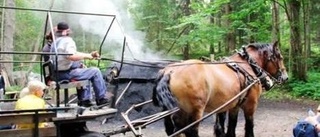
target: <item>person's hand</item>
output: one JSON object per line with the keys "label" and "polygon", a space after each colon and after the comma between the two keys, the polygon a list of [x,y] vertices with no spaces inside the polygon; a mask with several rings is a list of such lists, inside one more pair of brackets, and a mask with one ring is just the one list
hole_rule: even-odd
{"label": "person's hand", "polygon": [[318,124],[313,125],[315,126],[316,133],[317,131],[319,134],[320,130],[320,125]]}
{"label": "person's hand", "polygon": [[318,120],[319,118],[318,119],[319,115],[314,115],[316,116],[310,116],[305,119],[305,121],[306,121],[311,124],[314,125],[315,130],[318,132],[320,132],[320,124]]}
{"label": "person's hand", "polygon": [[100,57],[99,53],[97,51],[93,51],[92,50],[91,55],[93,58],[94,59],[96,59]]}
{"label": "person's hand", "polygon": [[87,68],[87,66],[83,63],[81,63],[80,68]]}

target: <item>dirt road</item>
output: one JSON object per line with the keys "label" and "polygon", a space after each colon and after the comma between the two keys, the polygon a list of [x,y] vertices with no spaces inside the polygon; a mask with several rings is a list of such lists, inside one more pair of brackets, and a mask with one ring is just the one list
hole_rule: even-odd
{"label": "dirt road", "polygon": [[[255,117],[255,126],[254,130],[257,137],[292,137],[292,129],[295,124],[298,120],[307,116],[307,111],[309,108],[316,109],[318,105],[318,102],[308,101],[289,101],[291,100],[273,101],[264,99],[260,99],[260,103],[256,112]],[[142,134],[143,132],[145,137],[166,137],[162,121],[160,121],[149,125],[146,129],[142,129]],[[200,134],[201,137],[213,137],[213,116],[202,122],[201,121]],[[97,131],[101,131],[108,130],[119,127],[119,126],[123,125],[123,122],[115,121],[111,121],[106,124],[101,126],[97,126],[98,122],[94,123],[90,128]],[[237,137],[244,137],[244,120],[242,111],[239,116],[237,129],[236,131]],[[135,137],[131,132],[127,132],[125,135],[121,134],[114,135],[110,137]]]}

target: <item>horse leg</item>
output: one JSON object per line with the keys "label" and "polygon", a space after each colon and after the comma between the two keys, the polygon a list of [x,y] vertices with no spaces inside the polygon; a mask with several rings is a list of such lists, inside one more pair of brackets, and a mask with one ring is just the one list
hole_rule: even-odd
{"label": "horse leg", "polygon": [[[198,133],[199,123],[197,123],[195,124],[189,128],[184,131],[184,133],[186,136],[187,137],[199,137],[199,131]],[[202,118],[203,112],[204,111],[199,110],[189,115],[188,116],[187,122],[184,127],[185,127],[194,122],[195,121],[196,121]]]}
{"label": "horse leg", "polygon": [[247,99],[243,105],[241,107],[244,113],[245,121],[245,137],[254,137],[254,114],[257,108],[258,104],[258,100],[262,91],[261,87],[258,86],[260,85],[256,85],[257,88],[255,89],[253,86],[253,90],[249,91],[249,93]]}
{"label": "horse leg", "polygon": [[254,126],[253,113],[245,113],[245,137],[254,137],[254,132],[253,130]]}
{"label": "horse leg", "polygon": [[[181,129],[187,125],[186,122],[187,124],[187,114],[180,110],[179,111],[175,113],[170,116],[166,117],[164,122],[165,124],[165,129],[168,136],[172,135],[173,134]],[[179,134],[174,137],[184,137],[183,133]]]}
{"label": "horse leg", "polygon": [[[167,134],[170,135],[180,130],[184,128],[193,122],[201,118],[203,113],[202,111],[197,113],[193,113],[189,114],[183,111],[179,110],[179,111],[171,116],[171,119],[165,120],[166,130]],[[199,123],[198,123],[186,129],[176,136],[174,137],[179,137],[183,136],[184,133],[185,137],[199,137],[198,132]],[[170,122],[169,120],[170,120],[172,121]],[[172,125],[173,127],[173,128],[171,127]],[[173,133],[171,133],[172,131]],[[169,129],[170,128],[172,129]]]}
{"label": "horse leg", "polygon": [[172,118],[173,115],[171,115],[164,118],[164,120],[165,130],[168,136],[169,135],[170,135],[174,133],[174,131],[175,127],[173,123]]}
{"label": "horse leg", "polygon": [[222,113],[217,113],[216,115],[216,119],[214,127],[214,133],[216,136],[217,137],[225,137],[225,126],[224,128],[226,116],[226,112],[220,112]]}
{"label": "horse leg", "polygon": [[238,120],[238,117],[239,107],[235,107],[235,108],[229,110],[228,117],[228,127],[226,136],[229,137],[236,137],[236,134],[235,133]]}

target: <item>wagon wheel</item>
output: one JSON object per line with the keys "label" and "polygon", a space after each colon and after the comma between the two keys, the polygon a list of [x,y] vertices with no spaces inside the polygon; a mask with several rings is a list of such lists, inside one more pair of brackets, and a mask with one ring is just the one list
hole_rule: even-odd
{"label": "wagon wheel", "polygon": [[[106,136],[98,132],[91,131],[87,131],[85,132],[80,134],[78,137],[106,137]],[[109,137],[108,135],[107,137]]]}

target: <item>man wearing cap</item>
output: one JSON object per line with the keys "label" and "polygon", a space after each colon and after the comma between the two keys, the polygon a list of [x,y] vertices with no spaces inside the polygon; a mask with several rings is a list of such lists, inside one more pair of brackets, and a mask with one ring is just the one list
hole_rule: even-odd
{"label": "man wearing cap", "polygon": [[[106,97],[107,86],[104,80],[101,72],[98,68],[94,67],[87,68],[83,68],[81,61],[85,59],[94,59],[100,56],[96,50],[90,53],[86,53],[78,52],[76,46],[75,41],[69,36],[70,32],[70,29],[68,24],[64,22],[61,22],[57,24],[56,38],[55,43],[51,47],[51,52],[56,53],[62,53],[73,54],[71,55],[59,55],[56,57],[55,55],[51,55],[50,58],[53,62],[54,66],[56,66],[55,63],[58,62],[57,69],[59,73],[59,80],[71,79],[76,80],[87,80],[91,81],[95,94],[96,104],[101,105],[109,103],[109,101]],[[92,106],[91,100],[90,86],[88,85],[78,96],[80,106],[88,107]]]}

